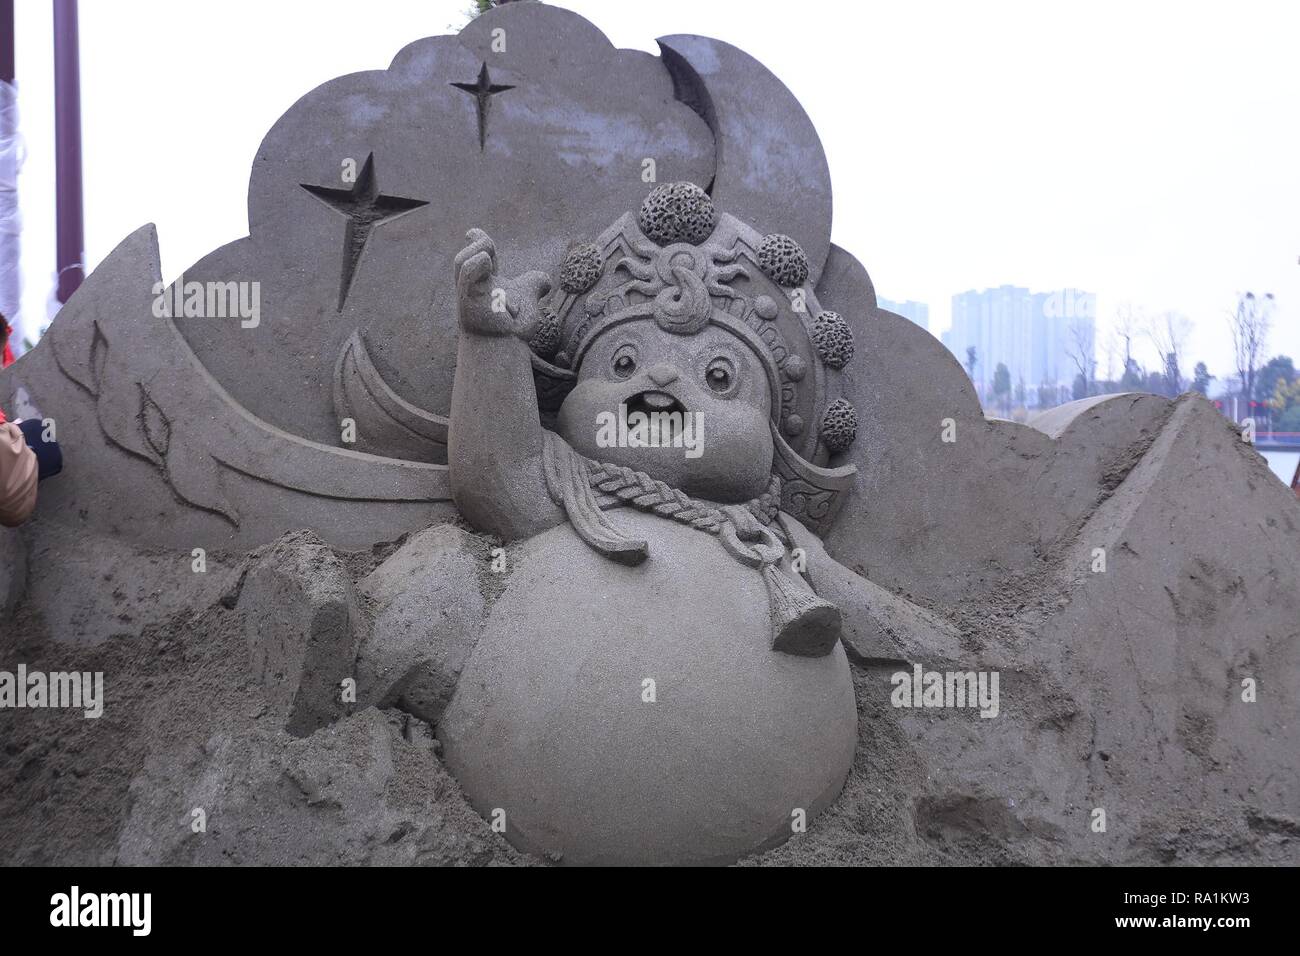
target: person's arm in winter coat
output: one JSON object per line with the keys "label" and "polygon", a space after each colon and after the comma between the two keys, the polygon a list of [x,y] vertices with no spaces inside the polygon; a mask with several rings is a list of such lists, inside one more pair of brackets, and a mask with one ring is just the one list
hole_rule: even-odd
{"label": "person's arm in winter coat", "polygon": [[17,424],[5,423],[0,425],[0,525],[14,527],[26,520],[35,509],[39,471],[37,456],[28,445],[23,431]]}

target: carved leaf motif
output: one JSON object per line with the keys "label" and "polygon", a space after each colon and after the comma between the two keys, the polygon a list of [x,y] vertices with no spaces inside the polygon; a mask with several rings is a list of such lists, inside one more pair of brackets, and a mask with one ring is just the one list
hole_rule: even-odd
{"label": "carved leaf motif", "polygon": [[225,492],[221,479],[221,469],[216,459],[195,441],[193,435],[182,431],[166,463],[166,480],[174,492],[184,501],[194,507],[221,517],[238,529],[241,522],[240,514]]}
{"label": "carved leaf motif", "polygon": [[103,374],[108,352],[108,343],[99,326],[97,321],[92,328],[92,337],[89,362],[93,386],[90,391],[98,398],[103,388]]}
{"label": "carved leaf motif", "polygon": [[137,456],[157,466],[162,458],[150,445],[141,425],[141,408],[138,396],[139,383],[133,372],[110,347],[109,340],[96,322],[93,327],[91,348],[88,354],[96,413],[101,430],[108,441],[130,454]]}
{"label": "carved leaf motif", "polygon": [[155,452],[164,459],[167,455],[171,437],[171,423],[162,410],[145,389],[141,385],[141,422],[146,439]]}
{"label": "carved leaf motif", "polygon": [[99,391],[98,379],[107,345],[95,321],[77,323],[74,317],[52,325],[46,337],[52,346],[56,363],[63,374],[92,396],[97,396]]}

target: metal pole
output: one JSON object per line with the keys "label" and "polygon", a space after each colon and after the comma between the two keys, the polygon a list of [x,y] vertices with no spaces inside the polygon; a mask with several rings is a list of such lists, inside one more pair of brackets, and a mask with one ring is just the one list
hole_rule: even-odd
{"label": "metal pole", "polygon": [[79,48],[77,0],[53,0],[54,26],[56,140],[56,161],[58,302],[65,304],[84,279],[84,241],[81,152],[81,119],[79,85]]}
{"label": "metal pole", "polygon": [[14,0],[0,0],[0,82],[12,84],[16,76],[15,63],[15,31]]}
{"label": "metal pole", "polygon": [[15,5],[13,0],[0,0],[0,315],[4,316],[4,325],[0,325],[0,340],[8,327],[9,340],[0,344],[0,366],[11,360],[14,354],[21,351],[19,238],[21,221],[18,212],[17,176],[19,167],[19,146],[17,134],[17,110],[15,38]]}

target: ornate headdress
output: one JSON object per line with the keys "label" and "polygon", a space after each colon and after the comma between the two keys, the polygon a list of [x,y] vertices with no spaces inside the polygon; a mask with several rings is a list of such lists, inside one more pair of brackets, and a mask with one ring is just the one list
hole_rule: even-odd
{"label": "ornate headdress", "polygon": [[603,332],[626,321],[650,320],[673,334],[694,335],[709,323],[723,327],[747,343],[764,364],[773,398],[771,427],[776,451],[772,468],[781,480],[781,508],[820,534],[827,532],[854,481],[854,466],[829,467],[830,458],[845,451],[856,438],[857,420],[853,406],[841,396],[842,370],[854,354],[850,326],[838,313],[821,310],[810,282],[807,258],[795,240],[781,234],[762,235],[730,215],[718,213],[707,193],[689,182],[657,186],[647,197],[638,214],[626,213],[596,240],[574,246],[566,256],[546,307],[546,316],[532,343],[534,372],[543,416],[553,416],[575,383],[577,370],[592,342]]}

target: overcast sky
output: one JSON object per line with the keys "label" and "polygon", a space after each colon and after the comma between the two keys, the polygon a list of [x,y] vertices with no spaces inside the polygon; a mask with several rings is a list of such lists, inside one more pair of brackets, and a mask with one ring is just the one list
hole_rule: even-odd
{"label": "overcast sky", "polygon": [[[1190,352],[1220,376],[1231,372],[1231,348],[1223,318],[1240,290],[1271,291],[1279,298],[1272,349],[1300,357],[1300,5],[1294,2],[1037,2],[908,0],[809,3],[784,0],[568,0],[562,4],[593,20],[618,45],[656,52],[655,36],[693,32],[727,39],[763,61],[796,93],[818,128],[829,159],[835,191],[834,239],[866,264],[881,296],[929,302],[932,332],[948,327],[952,293],[1008,283],[1039,290],[1072,286],[1096,292],[1103,327],[1121,302],[1187,314],[1195,324]],[[247,173],[261,138],[282,112],[309,89],[340,74],[384,67],[406,42],[465,23],[467,0],[221,0],[93,0],[81,4],[87,258],[93,267],[131,230],[150,220],[158,224],[166,279],[216,247],[247,233]],[[51,17],[49,0],[18,0],[18,73],[28,160],[23,172],[25,311],[29,327],[45,310],[54,262]]]}

